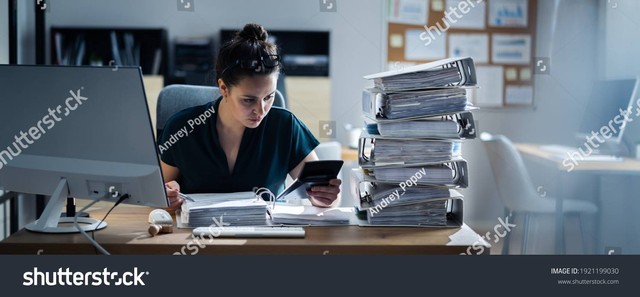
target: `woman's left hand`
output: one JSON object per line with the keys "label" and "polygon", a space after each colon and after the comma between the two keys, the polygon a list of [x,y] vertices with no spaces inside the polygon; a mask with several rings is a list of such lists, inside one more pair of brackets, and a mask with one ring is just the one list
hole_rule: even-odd
{"label": "woman's left hand", "polygon": [[324,207],[326,208],[331,207],[334,202],[338,199],[338,195],[340,192],[340,186],[343,182],[339,179],[333,179],[329,181],[329,185],[323,186],[313,186],[310,191],[307,191],[308,196],[309,195],[312,205],[319,207]]}

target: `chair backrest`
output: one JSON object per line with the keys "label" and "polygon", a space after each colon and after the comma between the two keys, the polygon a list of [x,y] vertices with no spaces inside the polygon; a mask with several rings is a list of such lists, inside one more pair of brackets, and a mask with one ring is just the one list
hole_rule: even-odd
{"label": "chair backrest", "polygon": [[[176,113],[184,109],[195,106],[202,105],[215,100],[222,95],[218,87],[208,86],[184,85],[176,84],[167,86],[161,91],[158,97],[157,108],[157,116],[156,127],[158,138],[162,135],[162,131],[167,120]],[[277,89],[274,104],[275,106],[286,108],[284,96]]]}
{"label": "chair backrest", "polygon": [[534,205],[534,199],[538,198],[522,158],[510,140],[506,137],[502,135],[491,135],[487,133],[482,133],[480,137],[486,149],[501,200],[508,209],[517,211],[525,209],[527,205]]}

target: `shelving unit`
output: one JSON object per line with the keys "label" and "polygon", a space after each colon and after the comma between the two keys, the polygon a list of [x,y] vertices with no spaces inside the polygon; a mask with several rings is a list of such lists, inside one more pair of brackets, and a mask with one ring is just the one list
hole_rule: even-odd
{"label": "shelving unit", "polygon": [[72,28],[52,27],[50,34],[51,64],[60,65],[91,65],[102,66],[107,65],[130,66],[141,66],[144,75],[165,75],[167,71],[168,52],[167,47],[167,33],[165,29],[119,28]]}

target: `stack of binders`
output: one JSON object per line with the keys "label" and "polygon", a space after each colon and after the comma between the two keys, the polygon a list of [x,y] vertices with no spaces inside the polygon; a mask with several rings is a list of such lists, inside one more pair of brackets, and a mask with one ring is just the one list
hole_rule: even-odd
{"label": "stack of binders", "polygon": [[373,80],[375,88],[363,90],[363,109],[365,120],[365,128],[359,140],[359,168],[354,169],[352,175],[355,185],[356,207],[363,216],[366,212],[367,223],[371,225],[440,227],[457,227],[462,224],[463,206],[462,195],[455,189],[468,187],[467,164],[460,153],[462,140],[475,138],[475,126],[471,110],[476,109],[468,102],[465,88],[476,87],[475,67],[472,58],[453,58],[406,68],[400,71],[392,71],[366,76],[365,79]]}

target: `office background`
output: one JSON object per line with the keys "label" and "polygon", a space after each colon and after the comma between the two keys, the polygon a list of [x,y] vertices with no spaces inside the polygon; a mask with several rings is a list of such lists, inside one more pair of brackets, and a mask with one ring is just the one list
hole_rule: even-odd
{"label": "office background", "polygon": [[[369,84],[361,76],[386,69],[386,26],[387,0],[359,0],[337,1],[337,13],[320,13],[318,0],[297,1],[293,0],[195,1],[196,13],[176,12],[176,0],[101,1],[71,0],[51,1],[51,10],[47,16],[47,26],[84,27],[165,27],[168,31],[170,41],[177,37],[189,37],[218,34],[220,28],[237,28],[248,22],[262,23],[268,30],[326,30],[331,32],[330,89],[330,120],[336,121],[338,128],[347,123],[361,125],[359,113],[361,89]],[[481,109],[475,113],[480,131],[507,135],[513,142],[575,144],[572,136],[578,128],[592,84],[595,80],[640,75],[640,40],[634,38],[640,28],[640,1],[576,0],[538,0],[535,56],[551,58],[551,75],[536,75],[534,107]],[[463,154],[470,164],[470,187],[465,190],[465,221],[481,234],[497,223],[497,218],[503,216],[503,209],[485,152],[480,140],[464,142]],[[640,223],[635,214],[640,213],[640,201],[634,201],[640,191],[640,185],[630,177],[604,177],[601,191],[606,194],[605,199],[622,199],[619,216],[626,218],[607,231],[624,230],[630,234],[640,234]],[[20,9],[19,62],[27,64],[34,63],[35,52],[33,30],[33,1],[19,1],[19,5],[29,8]],[[569,180],[563,187],[572,196],[595,197],[592,186],[595,177],[583,176]],[[555,195],[552,185],[554,178],[543,168],[534,163],[528,163],[535,185],[548,196]],[[548,241],[552,240],[551,218],[532,221],[538,245],[532,250],[543,253],[551,252],[544,238],[548,230]],[[5,27],[0,27],[0,63],[8,63],[8,34]],[[634,144],[640,140],[640,119],[629,124],[626,134],[627,141]],[[636,247],[632,252],[640,253],[640,239],[628,238],[625,246]],[[0,19],[7,19],[7,0],[0,0]],[[344,144],[348,143],[348,134],[343,129],[338,129],[337,140]],[[32,203],[24,199],[21,203]]]}

